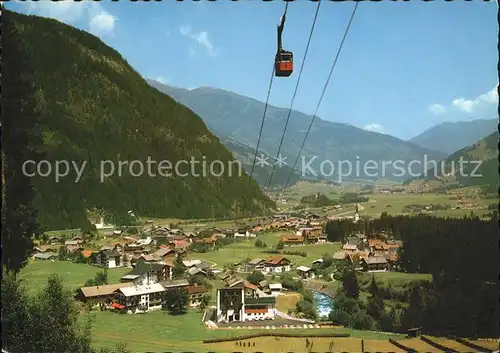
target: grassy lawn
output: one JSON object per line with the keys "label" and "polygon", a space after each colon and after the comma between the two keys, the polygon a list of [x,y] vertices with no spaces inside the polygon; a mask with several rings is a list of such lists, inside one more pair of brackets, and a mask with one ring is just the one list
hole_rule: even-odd
{"label": "grassy lawn", "polygon": [[[172,316],[163,311],[156,311],[141,315],[118,314],[110,312],[98,312],[92,312],[93,318],[93,341],[96,348],[113,348],[116,343],[121,341],[127,343],[130,350],[134,352],[144,352],[148,351],[157,352],[165,351],[180,352],[192,351],[199,352],[214,350],[218,352],[225,351],[225,342],[218,347],[214,344],[203,344],[202,340],[215,338],[232,337],[270,331],[261,329],[217,330],[206,330],[201,323],[202,314],[196,311],[189,311],[186,315]],[[400,335],[391,335],[365,331],[359,331],[348,329],[327,328],[323,329],[315,329],[273,330],[273,332],[283,332],[297,334],[318,334],[349,333],[354,337],[372,339],[400,338]],[[233,352],[236,344],[232,341],[226,352]],[[272,352],[266,348],[265,352]],[[142,327],[148,329],[138,329]],[[288,341],[289,339],[281,339]]]}
{"label": "grassy lawn", "polygon": [[399,285],[413,281],[418,280],[432,280],[432,275],[428,274],[408,273],[398,272],[377,272],[373,273],[359,273],[359,279],[366,281],[372,280],[371,279],[374,274],[377,283],[383,283],[386,287],[388,284],[395,285]]}
{"label": "grassy lawn", "polygon": [[[268,233],[260,235],[256,238],[245,240],[231,244],[222,248],[218,251],[213,251],[205,253],[192,253],[188,254],[187,259],[197,259],[211,262],[216,264],[220,267],[242,261],[247,258],[266,258],[274,254],[261,253],[264,249],[255,247],[255,241],[259,239],[263,240],[269,246],[268,250],[279,242],[279,236],[284,233],[277,232],[275,233]],[[295,251],[308,253],[306,257],[295,255],[284,255],[298,266],[302,265],[311,266],[313,261],[322,257],[323,253],[328,253],[332,254],[341,248],[339,243],[331,244],[311,244],[293,247],[285,247],[284,251]]]}
{"label": "grassy lawn", "polygon": [[[35,293],[46,285],[48,277],[54,273],[61,276],[66,287],[72,291],[84,285],[87,280],[95,276],[99,272],[103,270],[101,268],[85,264],[78,264],[66,261],[55,261],[55,262],[40,260],[30,260],[29,264],[23,268],[20,274],[26,288],[29,293]],[[116,269],[108,269],[108,280],[110,284],[115,283],[119,283],[119,279],[126,273],[131,270],[128,268],[120,268]]]}
{"label": "grassy lawn", "polygon": [[296,303],[301,299],[301,295],[297,293],[292,293],[288,294],[283,294],[276,297],[276,308],[280,311],[287,314],[289,309],[295,309],[296,307]]}

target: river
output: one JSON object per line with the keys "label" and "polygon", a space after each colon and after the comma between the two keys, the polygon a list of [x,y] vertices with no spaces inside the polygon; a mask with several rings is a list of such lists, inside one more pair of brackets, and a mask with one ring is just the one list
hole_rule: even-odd
{"label": "river", "polygon": [[316,311],[319,318],[324,317],[322,318],[327,318],[331,310],[333,303],[333,299],[330,297],[317,291],[314,291],[314,297],[316,304]]}

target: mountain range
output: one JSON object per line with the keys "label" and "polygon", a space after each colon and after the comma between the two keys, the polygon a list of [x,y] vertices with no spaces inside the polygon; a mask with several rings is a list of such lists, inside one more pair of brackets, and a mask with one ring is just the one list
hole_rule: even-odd
{"label": "mountain range", "polygon": [[[350,161],[353,169],[357,161],[362,165],[369,160],[378,162],[402,160],[406,163],[415,160],[423,161],[426,154],[428,159],[439,160],[447,156],[444,152],[435,151],[388,135],[367,131],[351,125],[327,121],[316,117],[296,168],[300,172],[306,172],[310,177],[337,180],[339,176],[339,167],[332,171],[328,166],[332,162],[335,169],[339,161]],[[230,138],[255,150],[265,104],[257,100],[219,89],[204,87],[190,90],[174,87],[149,79],[151,85],[191,109],[203,119],[210,130],[222,140]],[[259,151],[274,157],[278,151],[278,146],[285,125],[288,109],[268,106]],[[292,166],[296,159],[312,117],[303,113],[292,110],[288,127],[280,153],[287,158],[288,166]],[[343,178],[344,180],[357,178],[376,179],[381,177],[380,170],[378,176],[373,176],[374,172],[365,173],[362,166],[359,173],[354,171]],[[392,165],[388,165],[384,175],[388,180],[401,181],[405,178],[395,175]],[[321,174],[321,163],[325,164]],[[311,168],[304,168],[307,164]]]}
{"label": "mountain range", "polygon": [[486,136],[498,130],[499,118],[493,119],[478,119],[469,121],[447,122],[434,126],[428,129],[410,140],[409,141],[422,147],[442,152],[448,155],[475,143]]}
{"label": "mountain range", "polygon": [[430,168],[423,177],[414,178],[405,182],[408,184],[415,184],[429,181],[433,181],[433,188],[445,188],[448,186],[458,187],[481,186],[486,192],[493,193],[498,192],[499,188],[499,131],[495,132],[466,147],[455,152],[443,160],[434,167]]}
{"label": "mountain range", "polygon": [[[48,228],[55,229],[76,228],[88,223],[87,210],[101,209],[111,221],[123,225],[131,209],[137,215],[162,218],[202,218],[265,214],[275,207],[274,203],[262,193],[257,183],[244,173],[238,174],[233,155],[207,128],[203,121],[192,111],[151,87],[124,59],[120,54],[93,35],[55,20],[2,10],[2,46],[10,51],[3,59],[5,65],[9,67],[8,86],[17,95],[2,103],[9,113],[2,114],[2,119],[17,119],[10,133],[9,143],[16,144],[16,134],[31,133],[32,148],[43,153],[43,158],[54,165],[58,161],[66,161],[81,166],[86,163],[80,178],[73,168],[57,182],[53,173],[48,177],[34,176],[31,180],[36,195],[35,202],[40,224]],[[193,158],[199,163],[194,175],[183,163]],[[202,161],[209,167],[213,163],[215,172],[203,172]],[[36,124],[22,132],[20,122]],[[108,175],[103,177],[103,161]],[[148,159],[154,162],[149,170]],[[226,168],[220,177],[220,173],[220,168]],[[40,142],[36,142],[35,135],[40,137]],[[7,183],[7,198],[12,197],[9,193]]]}

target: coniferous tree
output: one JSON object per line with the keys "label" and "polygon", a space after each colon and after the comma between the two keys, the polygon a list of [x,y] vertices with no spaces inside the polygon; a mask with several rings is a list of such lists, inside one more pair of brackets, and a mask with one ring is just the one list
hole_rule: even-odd
{"label": "coniferous tree", "polygon": [[360,290],[358,281],[355,270],[351,268],[346,268],[343,273],[342,278],[342,283],[344,294],[349,298],[353,298],[358,299]]}
{"label": "coniferous tree", "polygon": [[38,223],[38,215],[34,205],[35,194],[31,178],[23,170],[23,163],[27,160],[39,161],[42,155],[36,150],[40,144],[40,136],[37,124],[39,115],[36,110],[34,101],[35,89],[34,84],[25,76],[35,70],[19,49],[21,43],[16,39],[13,28],[12,18],[2,9],[3,14],[2,37],[3,66],[2,71],[2,113],[1,117],[2,141],[2,184],[3,188],[2,217],[2,266],[14,271],[18,271],[25,265],[29,252],[33,246],[32,237],[42,231]]}

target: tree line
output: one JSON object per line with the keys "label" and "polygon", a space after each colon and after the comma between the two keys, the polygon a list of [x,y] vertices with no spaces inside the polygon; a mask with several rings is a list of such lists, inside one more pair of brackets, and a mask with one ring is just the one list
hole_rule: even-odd
{"label": "tree line", "polygon": [[[385,214],[379,219],[372,220],[370,228],[373,234],[384,233],[403,242],[399,255],[398,264],[402,271],[409,273],[427,273],[432,275],[432,281],[417,282],[397,295],[391,290],[375,290],[376,284],[374,278],[370,291],[371,296],[367,304],[359,300],[359,286],[356,272],[352,269],[346,269],[342,279],[344,292],[337,299],[330,319],[358,328],[375,328],[402,331],[412,327],[421,327],[424,333],[434,335],[470,337],[497,337],[500,332],[495,318],[500,315],[498,299],[498,275],[500,268],[500,255],[498,245],[498,218],[494,217],[490,220],[483,220],[477,217],[449,218],[438,218],[425,215],[409,216],[389,216]],[[338,235],[347,229],[352,229],[343,222],[338,222],[333,233]],[[388,300],[397,305],[389,308],[383,302]]]}

